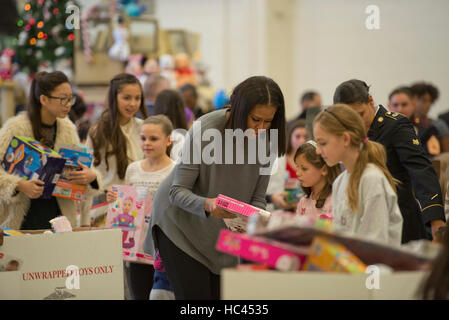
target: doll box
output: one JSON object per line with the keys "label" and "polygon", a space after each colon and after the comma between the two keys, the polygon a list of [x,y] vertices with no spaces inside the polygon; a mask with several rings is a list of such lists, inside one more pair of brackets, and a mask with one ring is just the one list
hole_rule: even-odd
{"label": "doll box", "polygon": [[220,251],[252,261],[264,264],[270,267],[283,271],[297,271],[301,269],[308,253],[308,248],[294,247],[259,237],[255,237],[245,234],[232,232],[228,230],[221,230],[216,247]]}
{"label": "doll box", "polygon": [[4,170],[8,173],[21,177],[25,180],[39,179],[45,182],[45,186],[41,198],[47,199],[51,198],[55,186],[63,170],[66,160],[53,150],[46,147],[33,139],[19,136],[14,136],[11,140],[4,157],[2,164]]}
{"label": "doll box", "polygon": [[86,190],[87,186],[85,185],[80,185],[72,183],[66,178],[66,174],[72,170],[79,170],[80,168],[77,162],[80,162],[90,168],[91,166],[93,157],[92,150],[86,147],[78,145],[64,145],[59,149],[59,153],[62,157],[66,159],[66,163],[59,179],[53,191],[52,196],[70,199],[73,200],[82,200]]}
{"label": "doll box", "polygon": [[232,219],[224,219],[225,223],[230,230],[237,232],[246,232],[248,222],[248,218],[254,213],[258,213],[263,216],[268,217],[270,214],[270,212],[253,206],[235,199],[219,194],[216,200],[215,204],[229,212],[237,214],[237,217]]}
{"label": "doll box", "polygon": [[105,224],[105,228],[118,228],[122,230],[122,236],[123,258],[126,261],[137,262],[147,264],[153,264],[154,260],[152,256],[144,253],[143,248],[145,237],[149,227],[149,223],[152,205],[152,201],[149,193],[147,187],[138,187],[122,185],[113,185],[112,188],[118,195],[118,199],[108,205],[108,211]]}
{"label": "doll box", "polygon": [[44,234],[42,230],[24,231],[25,235],[21,236],[9,236],[4,238],[4,242],[0,249],[0,253],[6,256],[10,256],[17,261],[16,271],[0,272],[0,299],[37,300],[124,300],[123,273],[123,264],[120,231],[115,229],[107,230],[84,228],[74,228],[72,232]]}
{"label": "doll box", "polygon": [[339,272],[355,274],[361,273],[365,273],[366,265],[345,247],[344,246],[323,237],[315,237],[311,245],[309,254],[303,269],[309,271],[334,272]]}

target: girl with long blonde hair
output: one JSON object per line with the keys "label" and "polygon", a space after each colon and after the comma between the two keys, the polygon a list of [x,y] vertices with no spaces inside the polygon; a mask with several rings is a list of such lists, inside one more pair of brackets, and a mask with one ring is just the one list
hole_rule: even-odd
{"label": "girl with long blonde hair", "polygon": [[314,134],[317,144],[317,151],[330,167],[341,162],[347,170],[338,176],[333,185],[332,205],[334,218],[334,226],[338,229],[348,232],[360,237],[393,245],[400,245],[402,230],[402,217],[397,203],[396,186],[396,181],[389,172],[386,165],[386,153],[384,148],[381,144],[371,141],[367,137],[363,121],[356,111],[344,104],[336,104],[322,111],[314,121]]}

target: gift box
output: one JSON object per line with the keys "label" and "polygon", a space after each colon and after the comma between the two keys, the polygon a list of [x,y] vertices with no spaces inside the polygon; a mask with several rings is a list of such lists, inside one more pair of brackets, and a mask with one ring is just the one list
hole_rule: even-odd
{"label": "gift box", "polygon": [[248,223],[248,219],[252,214],[257,213],[263,216],[268,217],[270,214],[270,212],[253,206],[235,199],[219,194],[216,200],[215,204],[220,207],[229,212],[233,213],[237,215],[237,217],[232,219],[224,219],[225,223],[230,230],[237,232],[246,232]]}
{"label": "gift box", "polygon": [[122,232],[123,259],[127,261],[138,262],[148,264],[153,264],[154,260],[152,256],[143,252],[143,245],[147,231],[148,231],[152,204],[151,198],[146,187],[138,187],[122,185],[113,185],[112,189],[116,192],[118,196],[117,200],[109,204],[108,209],[105,226],[107,228],[120,228]]}
{"label": "gift box", "polygon": [[354,274],[361,273],[365,273],[366,265],[357,257],[344,246],[329,239],[324,237],[315,237],[311,245],[309,254],[303,269],[309,271],[336,272],[349,273]]}
{"label": "gift box", "polygon": [[93,155],[92,150],[86,147],[79,145],[66,145],[59,148],[59,153],[66,161],[64,168],[60,177],[56,184],[52,195],[56,197],[60,197],[69,199],[74,200],[82,200],[86,190],[87,186],[83,185],[74,184],[68,180],[68,175],[71,171],[76,170],[82,170],[78,163],[79,162],[85,165],[90,168],[92,163]]}
{"label": "gift box", "polygon": [[4,157],[2,164],[3,169],[8,173],[21,177],[25,180],[39,179],[45,183],[44,190],[41,198],[47,199],[51,198],[54,189],[56,184],[59,179],[64,167],[66,160],[53,150],[44,146],[38,142],[30,138],[14,136],[11,140]]}
{"label": "gift box", "polygon": [[228,230],[222,230],[217,241],[216,249],[229,254],[238,256],[245,259],[266,265],[273,268],[284,271],[297,271],[301,269],[308,253],[308,247],[296,247],[284,244],[274,241],[258,237],[254,237],[247,234],[233,232]]}

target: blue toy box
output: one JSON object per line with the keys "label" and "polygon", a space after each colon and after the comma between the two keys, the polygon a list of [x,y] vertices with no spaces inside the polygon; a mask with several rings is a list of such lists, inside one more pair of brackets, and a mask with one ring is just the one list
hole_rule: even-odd
{"label": "blue toy box", "polygon": [[62,157],[66,159],[65,166],[59,179],[57,182],[52,195],[56,197],[60,197],[73,200],[82,200],[86,189],[86,185],[81,185],[75,184],[69,181],[67,176],[70,171],[75,170],[82,170],[78,163],[79,162],[85,165],[90,168],[92,163],[93,156],[92,149],[86,147],[81,145],[64,145],[59,149],[59,153]]}
{"label": "blue toy box", "polygon": [[25,180],[39,179],[45,183],[44,191],[41,198],[47,199],[51,198],[53,190],[65,165],[66,159],[62,158],[59,154],[36,141],[30,138],[14,136],[11,141],[7,149],[2,164],[3,169],[8,173],[21,177]]}

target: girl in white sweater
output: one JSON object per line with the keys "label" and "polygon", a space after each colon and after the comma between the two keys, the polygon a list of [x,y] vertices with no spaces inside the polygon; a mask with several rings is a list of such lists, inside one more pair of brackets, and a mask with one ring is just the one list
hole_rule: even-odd
{"label": "girl in white sweater", "polygon": [[[170,158],[170,153],[172,145],[171,134],[173,130],[172,123],[166,115],[159,114],[147,118],[143,123],[141,129],[141,148],[144,154],[144,159],[131,163],[126,170],[125,181],[126,185],[146,187],[152,200],[158,188],[160,183],[168,176],[173,169],[175,165],[174,161]],[[139,300],[145,300],[149,298],[152,300],[174,300],[174,294],[163,269],[162,263],[160,259],[156,259],[155,268],[151,265],[134,263],[130,263],[130,285],[132,289],[134,299]],[[117,193],[109,189],[107,195],[108,203],[117,200]]]}
{"label": "girl in white sweater", "polygon": [[359,114],[346,105],[338,104],[326,109],[319,114],[314,121],[314,135],[317,142],[317,153],[321,155],[330,167],[341,162],[347,170],[339,175],[333,184],[332,201],[334,220],[334,226],[338,229],[360,237],[380,242],[394,246],[399,246],[401,242],[402,226],[402,217],[397,202],[395,181],[386,167],[386,153],[382,145],[371,141],[367,138],[363,121]]}

